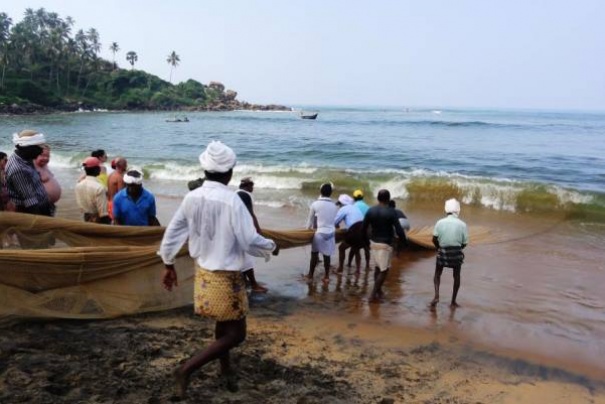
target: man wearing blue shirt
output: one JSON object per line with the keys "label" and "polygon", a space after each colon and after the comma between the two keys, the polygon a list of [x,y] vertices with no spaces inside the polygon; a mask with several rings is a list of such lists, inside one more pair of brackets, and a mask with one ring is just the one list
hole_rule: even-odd
{"label": "man wearing blue shirt", "polygon": [[114,223],[119,225],[140,226],[159,226],[160,224],[156,216],[156,207],[155,198],[152,193],[144,189],[142,185],[143,177],[142,173],[136,170],[130,170],[124,176],[124,182],[127,186],[118,192],[114,197],[113,202],[113,211]]}

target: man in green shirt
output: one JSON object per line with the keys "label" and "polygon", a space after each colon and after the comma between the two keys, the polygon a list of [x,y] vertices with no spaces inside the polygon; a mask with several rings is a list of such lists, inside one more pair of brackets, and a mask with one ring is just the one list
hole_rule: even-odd
{"label": "man in green shirt", "polygon": [[431,303],[431,308],[434,308],[439,301],[439,295],[440,279],[444,268],[448,267],[453,269],[454,283],[451,303],[451,307],[455,308],[459,306],[456,301],[457,295],[460,287],[461,277],[461,268],[464,258],[463,250],[468,243],[468,231],[467,226],[463,221],[458,218],[460,211],[460,203],[455,199],[446,200],[445,207],[446,217],[439,220],[435,225],[432,240],[437,250],[436,265],[434,279],[435,296]]}

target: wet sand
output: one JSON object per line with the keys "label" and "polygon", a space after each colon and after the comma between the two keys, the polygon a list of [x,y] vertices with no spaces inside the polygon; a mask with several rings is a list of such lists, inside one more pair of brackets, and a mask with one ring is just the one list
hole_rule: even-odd
{"label": "wet sand", "polygon": [[[300,275],[307,270],[309,248],[289,249],[267,264],[258,262],[257,277],[270,288],[269,294],[252,296],[248,340],[233,353],[239,373],[239,393],[230,393],[222,387],[214,364],[195,375],[187,402],[268,402],[305,403],[344,402],[367,403],[449,403],[584,402],[605,403],[604,374],[600,361],[603,351],[603,320],[598,314],[603,300],[596,298],[600,279],[594,265],[600,255],[590,243],[580,242],[581,254],[573,245],[577,228],[557,219],[513,220],[511,215],[469,210],[462,213],[476,225],[488,223],[501,238],[498,244],[471,246],[467,254],[460,297],[461,308],[452,312],[447,305],[451,291],[451,278],[447,272],[442,279],[442,302],[434,313],[426,307],[432,296],[432,252],[406,252],[396,261],[388,279],[386,303],[370,306],[366,299],[373,282],[365,271],[360,277],[332,275],[330,285],[324,288],[319,281],[310,286],[300,280]],[[3,329],[0,335],[0,402],[140,402],[159,403],[172,401],[171,371],[179,362],[212,339],[212,322],[192,316],[190,307],[176,310],[96,322],[82,321],[23,322]],[[258,208],[261,224],[268,228],[294,228],[304,223],[304,214],[293,209]],[[432,225],[438,211],[406,205],[406,213],[414,212],[414,225]],[[160,220],[166,225],[179,199],[160,198]],[[61,216],[78,217],[67,194],[60,208]]]}

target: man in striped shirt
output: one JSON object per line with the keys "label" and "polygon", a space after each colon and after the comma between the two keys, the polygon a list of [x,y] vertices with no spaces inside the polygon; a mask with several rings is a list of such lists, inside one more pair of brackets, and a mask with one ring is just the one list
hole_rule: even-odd
{"label": "man in striped shirt", "polygon": [[45,144],[46,140],[44,134],[38,132],[33,130],[25,130],[13,135],[13,142],[16,147],[15,151],[9,158],[6,167],[6,179],[10,199],[16,207],[17,212],[50,216],[54,215],[55,207],[50,201],[38,173],[34,167],[33,160],[42,153],[43,149],[41,146]]}

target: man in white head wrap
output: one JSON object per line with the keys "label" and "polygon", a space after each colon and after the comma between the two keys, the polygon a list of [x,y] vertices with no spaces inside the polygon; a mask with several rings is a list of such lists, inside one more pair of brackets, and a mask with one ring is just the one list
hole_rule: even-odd
{"label": "man in white head wrap", "polygon": [[434,278],[435,295],[430,307],[434,308],[439,301],[439,295],[440,279],[444,268],[448,267],[453,269],[454,284],[451,305],[452,308],[459,307],[456,300],[461,281],[461,266],[464,260],[464,254],[462,250],[465,248],[469,241],[467,225],[463,221],[458,218],[460,211],[460,203],[455,199],[450,199],[445,202],[445,207],[446,217],[439,220],[434,227],[433,238],[433,243],[437,249],[436,266]]}
{"label": "man in white head wrap", "polygon": [[52,216],[55,210],[55,206],[49,200],[48,195],[34,166],[33,160],[43,152],[42,146],[46,144],[46,138],[43,134],[34,130],[24,130],[19,133],[13,134],[13,142],[15,145],[15,151],[8,159],[6,167],[6,178],[9,196],[17,211],[19,212]]}
{"label": "man in white head wrap", "polygon": [[355,200],[350,196],[346,194],[341,194],[338,199],[337,205],[340,206],[334,221],[336,228],[344,221],[344,227],[347,231],[342,241],[339,246],[339,265],[337,269],[339,273],[343,271],[344,262],[346,257],[346,251],[350,246],[352,254],[356,260],[356,273],[360,274],[361,256],[358,251],[365,246],[365,239],[362,232],[364,215],[360,209],[354,204]]}
{"label": "man in white head wrap", "polygon": [[319,253],[323,254],[324,267],[325,273],[322,281],[326,284],[329,283],[329,272],[331,256],[335,251],[335,231],[334,220],[339,209],[330,197],[333,190],[333,183],[323,183],[320,188],[320,198],[311,204],[306,228],[315,230],[315,234],[312,243],[309,273],[305,276],[309,283],[313,281],[315,268],[319,261]]}
{"label": "man in white head wrap", "polygon": [[114,223],[119,225],[140,226],[159,226],[160,224],[156,216],[156,203],[154,195],[143,187],[143,174],[137,170],[129,170],[124,175],[123,180],[125,187],[114,196],[112,209]]}
{"label": "man in white head wrap", "polygon": [[164,234],[159,253],[166,267],[162,277],[164,287],[170,291],[177,283],[177,275],[174,265],[175,259],[185,242],[188,242],[189,255],[195,260],[194,305],[196,314],[216,320],[215,342],[196,354],[175,371],[177,396],[184,397],[192,372],[214,359],[220,359],[221,372],[226,378],[228,388],[235,388],[235,379],[230,367],[229,351],[246,339],[246,316],[248,312],[248,303],[245,286],[241,270],[245,265],[247,254],[268,259],[272,252],[275,256],[278,251],[276,244],[258,234],[251,216],[239,196],[227,187],[236,163],[236,156],[232,149],[218,141],[212,141],[199,157],[200,162],[205,173],[205,180],[202,186],[193,190],[186,195],[167,228]]}

